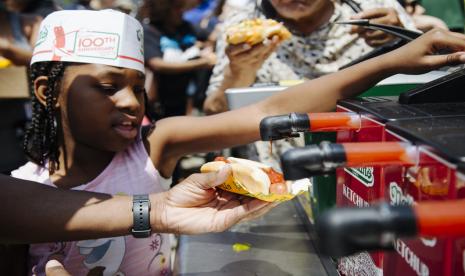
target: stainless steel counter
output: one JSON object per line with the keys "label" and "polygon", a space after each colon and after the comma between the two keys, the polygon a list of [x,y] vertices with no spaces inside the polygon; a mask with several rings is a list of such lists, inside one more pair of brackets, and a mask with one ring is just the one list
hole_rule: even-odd
{"label": "stainless steel counter", "polygon": [[[314,247],[314,232],[297,201],[289,201],[279,205],[262,218],[253,221],[242,223],[223,233],[192,236],[180,236],[179,247],[177,251],[174,271],[176,275],[188,276],[197,275],[264,275],[268,276],[281,275],[310,275],[314,276],[325,275],[338,275],[332,262],[329,258],[319,256]],[[232,249],[235,243],[250,244],[250,249],[246,251],[236,252]]]}

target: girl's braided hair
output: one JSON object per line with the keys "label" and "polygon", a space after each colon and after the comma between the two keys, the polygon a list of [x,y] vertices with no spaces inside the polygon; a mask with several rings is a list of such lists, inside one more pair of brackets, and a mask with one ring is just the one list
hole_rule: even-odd
{"label": "girl's braided hair", "polygon": [[32,115],[32,121],[26,132],[24,143],[24,149],[27,156],[35,163],[41,166],[46,166],[45,162],[49,160],[49,172],[52,174],[59,166],[58,135],[57,130],[58,128],[55,108],[57,94],[60,87],[61,81],[66,65],[61,62],[38,62],[31,65],[31,91],[34,91],[34,81],[38,76],[48,76],[47,86],[45,94],[46,98],[46,106],[42,105],[35,95],[33,96],[32,103],[33,114]]}

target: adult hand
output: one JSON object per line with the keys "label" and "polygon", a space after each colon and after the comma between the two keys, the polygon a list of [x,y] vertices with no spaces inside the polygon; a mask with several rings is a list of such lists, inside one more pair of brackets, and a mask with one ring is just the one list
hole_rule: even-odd
{"label": "adult hand", "polygon": [[51,260],[46,263],[45,272],[46,272],[46,276],[71,276],[71,274],[67,272],[61,263],[55,260]]}
{"label": "adult hand", "polygon": [[391,68],[398,73],[418,74],[439,68],[445,66],[451,66],[465,63],[465,35],[439,29],[433,29],[420,37],[398,49],[384,55],[386,62],[393,62]]}
{"label": "adult hand", "polygon": [[271,40],[267,40],[266,42],[257,44],[253,46],[246,43],[235,45],[228,45],[225,51],[229,59],[229,64],[230,76],[224,76],[235,79],[236,83],[235,87],[242,87],[251,85],[255,81],[256,73],[261,67],[265,61],[276,49],[280,41],[279,36],[273,36]]}
{"label": "adult hand", "polygon": [[212,69],[215,65],[217,61],[216,55],[210,47],[209,47],[201,50],[200,55],[200,57],[205,59],[206,61],[206,68],[208,69]]}
{"label": "adult hand", "polygon": [[[369,19],[372,23],[389,25],[398,26],[402,27],[403,26],[398,16],[397,11],[393,8],[375,8],[363,11],[353,16],[352,15],[352,19]],[[373,47],[377,47],[391,41],[394,37],[382,31],[376,30],[370,30],[366,28],[359,26],[353,26],[351,32],[359,34],[360,37],[364,38],[367,44]]]}
{"label": "adult hand", "polygon": [[162,226],[161,232],[170,232],[184,234],[195,234],[224,231],[240,221],[259,215],[268,210],[275,205],[264,201],[231,193],[220,189],[216,189],[215,187],[225,182],[231,173],[231,169],[229,165],[225,165],[219,172],[215,173],[194,174],[168,191],[160,194],[151,195],[151,197],[158,197],[150,201],[162,204],[152,207],[153,220],[152,223],[155,227]]}

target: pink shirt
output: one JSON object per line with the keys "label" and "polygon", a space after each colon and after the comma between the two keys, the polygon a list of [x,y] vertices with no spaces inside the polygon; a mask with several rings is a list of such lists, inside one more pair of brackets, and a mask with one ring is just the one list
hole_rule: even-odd
{"label": "pink shirt", "polygon": [[[44,266],[48,259],[52,258],[62,261],[64,265],[72,275],[135,275],[139,276],[148,275],[170,275],[170,247],[168,235],[155,233],[150,238],[136,239],[131,236],[125,236],[92,240],[38,244],[31,245],[29,252],[30,273],[34,272],[38,275],[44,275]],[[163,191],[160,181],[160,176],[150,159],[147,153],[142,141],[137,141],[123,152],[117,153],[111,162],[102,173],[89,183],[73,188],[77,190],[82,190],[112,194],[124,194],[128,195],[153,193]],[[49,178],[48,170],[30,162],[11,173],[13,177],[39,182],[51,186],[56,187]],[[99,271],[102,273],[92,274]]]}

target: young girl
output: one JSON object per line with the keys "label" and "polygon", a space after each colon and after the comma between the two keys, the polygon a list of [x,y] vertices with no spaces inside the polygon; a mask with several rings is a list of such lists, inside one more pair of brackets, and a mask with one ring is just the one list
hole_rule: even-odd
{"label": "young girl", "polygon": [[[384,78],[397,72],[408,73],[417,73],[450,64],[465,62],[465,56],[461,53],[446,55],[432,55],[435,50],[446,49],[465,50],[465,36],[438,31],[431,32],[402,48],[381,57],[370,60],[340,72],[291,88],[287,91],[257,104],[238,110],[207,117],[175,117],[158,121],[153,132],[146,137],[139,134],[144,110],[144,81],[140,33],[141,27],[130,18],[119,13],[104,11],[61,11],[51,15],[43,21],[41,37],[35,49],[32,64],[32,78],[35,92],[33,121],[25,142],[26,150],[32,161],[14,172],[13,176],[39,182],[60,188],[85,190],[110,193],[139,194],[161,191],[160,178],[170,176],[179,158],[190,153],[210,151],[252,142],[259,139],[259,121],[266,116],[294,112],[315,112],[331,110],[338,99],[357,95]],[[154,233],[149,238],[135,239],[130,236],[96,240],[32,245],[30,249],[30,264],[36,274],[42,274],[47,260],[53,258],[61,260],[72,275],[84,275],[94,273],[106,275],[163,275],[169,273],[169,246],[165,235]],[[196,223],[194,218],[186,216],[185,223]],[[167,220],[174,214],[167,212],[163,217]],[[114,29],[124,25],[125,33]],[[53,37],[53,30],[57,30],[58,36]],[[62,37],[57,50],[58,38]]]}

